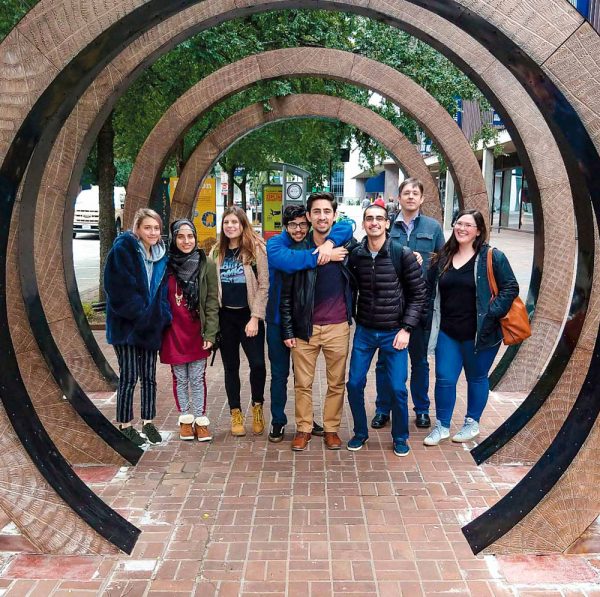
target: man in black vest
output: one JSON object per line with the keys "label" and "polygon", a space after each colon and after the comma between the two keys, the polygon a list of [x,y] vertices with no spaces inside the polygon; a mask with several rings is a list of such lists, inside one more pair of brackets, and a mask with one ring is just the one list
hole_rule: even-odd
{"label": "man in black vest", "polygon": [[402,246],[399,242],[388,238],[389,221],[385,203],[371,205],[363,212],[363,225],[366,235],[362,242],[350,255],[348,266],[354,278],[358,293],[355,318],[357,325],[354,337],[347,388],[349,401],[354,421],[354,435],[347,445],[348,450],[359,451],[368,439],[368,427],[364,401],[364,390],[371,361],[378,348],[383,365],[391,397],[393,451],[398,456],[406,456],[409,452],[407,441],[409,434],[406,380],[408,375],[408,360],[407,349],[412,329],[419,324],[426,301],[426,289],[420,266],[412,250]]}

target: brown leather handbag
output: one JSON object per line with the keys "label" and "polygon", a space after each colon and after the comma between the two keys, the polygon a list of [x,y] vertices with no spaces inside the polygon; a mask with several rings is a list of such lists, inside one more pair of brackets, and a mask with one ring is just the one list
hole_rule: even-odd
{"label": "brown leather handbag", "polygon": [[[500,319],[500,323],[503,336],[503,343],[506,345],[514,345],[522,342],[531,335],[531,329],[528,314],[525,305],[518,295],[514,300],[506,316]],[[487,252],[487,270],[488,280],[493,300],[498,294],[498,289],[493,270],[493,262],[492,247]]]}

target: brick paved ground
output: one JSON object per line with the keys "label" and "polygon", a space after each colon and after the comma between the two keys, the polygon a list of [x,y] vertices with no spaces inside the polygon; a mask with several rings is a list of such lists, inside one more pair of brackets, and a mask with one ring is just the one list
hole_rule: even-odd
{"label": "brick paved ground", "polygon": [[[566,556],[474,557],[459,528],[500,499],[528,470],[521,466],[475,466],[467,447],[447,442],[440,447],[426,448],[421,444],[425,432],[411,428],[411,455],[402,459],[392,455],[389,428],[372,432],[368,445],[360,452],[326,451],[320,438],[314,438],[307,453],[291,453],[288,441],[270,445],[265,436],[231,437],[221,367],[218,360],[209,371],[209,405],[215,439],[211,444],[185,443],[176,438],[177,414],[170,393],[169,369],[160,367],[159,424],[168,437],[163,445],[150,447],[136,467],[77,467],[77,472],[108,503],[144,531],[132,555],[108,557],[65,557],[36,555],[24,539],[7,527],[0,536],[0,595],[178,595],[299,595],[323,597],[345,593],[364,596],[431,595],[600,595],[600,562],[593,553],[600,551],[599,534],[594,529]],[[502,233],[494,244],[505,247],[521,280],[528,279],[532,236]],[[482,422],[482,438],[492,431],[519,404],[519,395],[493,395]],[[96,400],[104,412],[112,418],[115,399],[100,395]],[[323,396],[325,388],[323,364],[320,360],[314,396]],[[351,418],[346,408],[341,433],[343,440],[350,438]],[[458,424],[465,411],[463,385],[454,423]],[[369,414],[373,413],[374,385],[371,377],[367,389]],[[288,403],[288,416],[292,416],[292,401]]]}

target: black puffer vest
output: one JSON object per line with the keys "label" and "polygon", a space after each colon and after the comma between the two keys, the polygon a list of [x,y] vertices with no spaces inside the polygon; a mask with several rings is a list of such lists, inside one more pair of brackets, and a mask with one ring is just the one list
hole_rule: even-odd
{"label": "black puffer vest", "polygon": [[420,322],[421,314],[425,306],[426,289],[421,270],[412,251],[402,248],[400,268],[401,274],[400,280],[391,258],[388,238],[374,260],[365,240],[351,253],[348,264],[358,290],[358,298],[356,304],[356,320],[359,325],[374,329],[387,330],[398,329],[402,324],[414,327]]}

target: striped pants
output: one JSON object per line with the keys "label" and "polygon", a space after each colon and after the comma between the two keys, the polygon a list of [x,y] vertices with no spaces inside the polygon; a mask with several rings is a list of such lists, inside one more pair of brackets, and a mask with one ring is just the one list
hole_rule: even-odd
{"label": "striped pants", "polygon": [[115,345],[114,348],[117,356],[120,373],[117,395],[117,410],[116,417],[118,423],[128,423],[133,420],[133,397],[136,384],[140,379],[141,399],[141,419],[146,420],[153,420],[156,414],[156,366],[158,350],[147,350],[135,346],[125,345]]}
{"label": "striped pants", "polygon": [[192,362],[178,365],[172,365],[173,383],[174,394],[177,406],[182,414],[193,414],[196,418],[201,417],[206,415],[206,398],[207,394],[205,374],[206,370],[207,359],[201,359]]}

